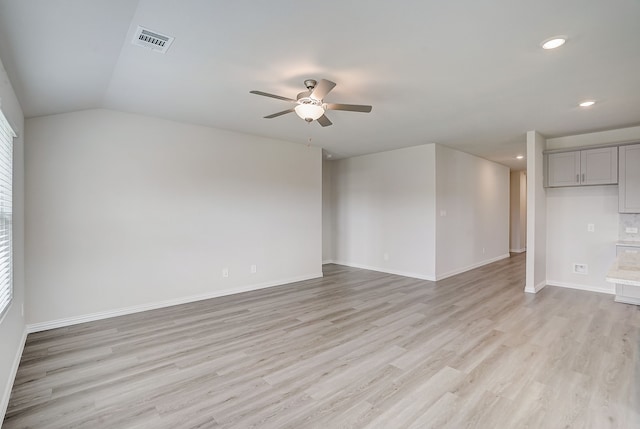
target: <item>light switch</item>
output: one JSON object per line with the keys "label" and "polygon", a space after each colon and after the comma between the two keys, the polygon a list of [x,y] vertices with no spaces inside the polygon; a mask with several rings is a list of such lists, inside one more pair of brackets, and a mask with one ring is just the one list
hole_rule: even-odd
{"label": "light switch", "polygon": [[595,230],[595,225],[593,224],[588,224],[587,227],[588,232],[594,232]]}

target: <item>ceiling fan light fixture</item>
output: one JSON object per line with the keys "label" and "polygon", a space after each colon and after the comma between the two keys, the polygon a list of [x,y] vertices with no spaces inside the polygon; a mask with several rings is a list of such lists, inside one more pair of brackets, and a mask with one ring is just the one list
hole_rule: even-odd
{"label": "ceiling fan light fixture", "polygon": [[302,100],[298,100],[299,104],[294,109],[297,115],[301,118],[309,122],[317,119],[324,115],[325,111],[321,104],[316,102],[313,100],[308,100],[310,101],[300,99]]}

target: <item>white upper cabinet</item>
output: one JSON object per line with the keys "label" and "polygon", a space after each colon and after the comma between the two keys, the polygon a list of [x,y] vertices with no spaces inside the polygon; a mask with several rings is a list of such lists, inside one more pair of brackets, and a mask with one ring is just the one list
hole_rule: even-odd
{"label": "white upper cabinet", "polygon": [[548,186],[552,187],[569,186],[575,186],[580,185],[580,154],[579,150],[574,152],[569,152],[548,154],[547,163],[547,176]]}
{"label": "white upper cabinet", "polygon": [[620,173],[619,196],[619,213],[640,213],[640,144],[619,147],[620,153],[619,165]]}
{"label": "white upper cabinet", "polygon": [[581,155],[581,185],[618,184],[618,147],[609,147],[607,148],[593,149],[580,151]]}
{"label": "white upper cabinet", "polygon": [[546,186],[551,187],[594,185],[618,184],[618,147],[607,147],[605,148],[589,149],[577,151],[556,153],[551,153],[546,155]]}

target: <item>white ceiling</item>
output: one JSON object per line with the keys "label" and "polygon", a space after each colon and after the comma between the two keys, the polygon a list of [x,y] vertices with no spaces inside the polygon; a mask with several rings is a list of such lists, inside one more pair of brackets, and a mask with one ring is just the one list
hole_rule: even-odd
{"label": "white ceiling", "polygon": [[[636,0],[539,0],[377,1],[223,0],[0,0],[0,54],[27,117],[104,107],[298,142],[322,147],[337,158],[427,143],[439,143],[522,169],[526,161],[515,161],[515,155],[525,152],[525,132],[534,129],[549,137],[640,125],[640,2]],[[334,126],[322,128],[317,123],[307,124],[294,114],[268,120],[264,116],[291,107],[284,101],[248,94],[253,89],[295,98],[307,78],[332,80],[338,85],[324,100],[330,102],[374,105],[371,114],[336,111],[327,112]],[[130,43],[137,25],[176,37],[172,47],[163,56]],[[560,33],[570,38],[566,45],[554,51],[541,50],[540,41]],[[599,102],[589,109],[577,108],[578,102],[592,97]]]}

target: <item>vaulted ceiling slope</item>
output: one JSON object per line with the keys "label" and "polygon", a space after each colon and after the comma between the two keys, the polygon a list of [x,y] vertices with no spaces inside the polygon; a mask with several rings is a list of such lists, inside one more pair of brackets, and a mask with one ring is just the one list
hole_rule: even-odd
{"label": "vaulted ceiling slope", "polygon": [[[534,129],[549,137],[640,125],[640,2],[633,0],[440,1],[402,0],[398,2],[326,0],[321,2],[233,0],[0,0],[0,55],[28,118],[91,108],[109,108],[292,141],[321,146],[338,158],[427,143],[439,143],[519,168],[513,157],[524,150],[525,131]],[[338,84],[324,101],[374,105],[372,114],[333,111],[328,114],[334,126],[324,128],[303,121],[293,114],[267,120],[261,117],[290,107],[286,102],[248,94],[253,89],[295,98],[307,78],[332,80]],[[176,38],[166,55],[130,43],[138,25]],[[558,34],[569,36],[566,45],[547,52],[539,44],[545,39]],[[576,104],[586,99],[598,100],[590,109],[579,108]]]}

